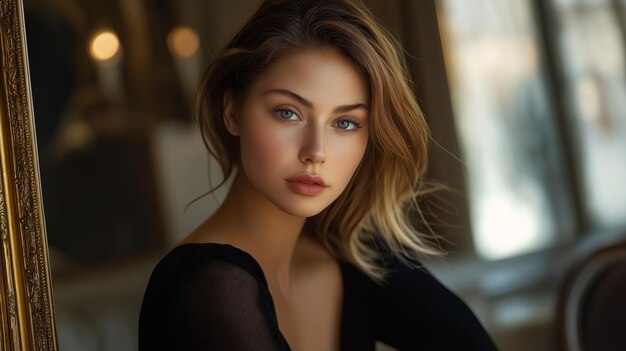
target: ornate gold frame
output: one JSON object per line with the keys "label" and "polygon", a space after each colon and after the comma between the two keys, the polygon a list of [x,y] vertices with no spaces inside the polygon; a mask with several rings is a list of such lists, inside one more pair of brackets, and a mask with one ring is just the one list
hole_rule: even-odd
{"label": "ornate gold frame", "polygon": [[48,250],[42,204],[39,170],[26,48],[23,8],[22,0],[0,0],[0,170],[0,273],[0,350],[57,350],[57,344],[51,288]]}

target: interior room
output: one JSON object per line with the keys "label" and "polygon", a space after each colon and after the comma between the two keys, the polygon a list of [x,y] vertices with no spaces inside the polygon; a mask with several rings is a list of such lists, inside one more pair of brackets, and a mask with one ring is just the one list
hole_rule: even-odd
{"label": "interior room", "polygon": [[[402,43],[418,101],[431,130],[428,182],[441,185],[441,190],[425,195],[414,221],[425,232],[436,233],[446,256],[421,260],[437,278],[466,301],[502,351],[609,350],[626,342],[616,326],[626,324],[626,306],[620,297],[626,293],[626,33],[626,0],[363,0],[364,4]],[[204,68],[259,4],[260,0],[215,1],[199,0],[24,0],[24,15],[46,230],[48,239],[58,344],[61,350],[136,350],[139,309],[150,273],[161,257],[217,208],[227,191],[226,187],[205,197],[211,186],[222,181],[218,167],[211,161],[193,119],[195,91]],[[391,350],[381,343],[379,350]]]}

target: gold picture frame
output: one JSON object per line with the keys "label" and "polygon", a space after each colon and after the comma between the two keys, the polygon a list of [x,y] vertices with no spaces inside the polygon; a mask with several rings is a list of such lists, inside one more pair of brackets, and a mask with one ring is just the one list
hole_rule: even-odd
{"label": "gold picture frame", "polygon": [[0,290],[0,350],[58,350],[51,287],[47,240],[43,213],[39,169],[26,46],[23,4],[21,0],[0,0],[0,66],[1,70],[0,95],[0,256],[1,269]]}

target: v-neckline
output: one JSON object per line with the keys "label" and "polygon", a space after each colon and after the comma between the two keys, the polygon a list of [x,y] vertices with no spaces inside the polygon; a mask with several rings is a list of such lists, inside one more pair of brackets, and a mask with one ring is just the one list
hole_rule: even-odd
{"label": "v-neckline", "polygon": [[[273,318],[274,326],[285,345],[287,345],[288,350],[293,350],[279,328],[277,313],[275,307],[274,300],[269,289],[269,286],[264,272],[260,264],[251,254],[244,250],[231,244],[225,243],[208,242],[198,243],[191,242],[177,245],[174,249],[186,246],[202,245],[220,247],[226,247],[239,253],[248,258],[259,271],[264,291],[267,295],[271,306],[271,310],[273,314]],[[339,325],[339,349],[343,345],[344,321],[346,291],[345,282],[345,263],[339,260],[337,260],[340,270],[342,285],[342,293],[341,309]]]}

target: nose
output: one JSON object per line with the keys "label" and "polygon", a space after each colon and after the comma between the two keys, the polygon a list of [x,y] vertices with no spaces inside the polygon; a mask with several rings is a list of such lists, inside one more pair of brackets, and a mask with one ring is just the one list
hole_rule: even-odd
{"label": "nose", "polygon": [[326,159],[326,151],[324,143],[324,139],[323,126],[308,125],[307,128],[305,137],[304,142],[299,155],[301,161],[305,163],[324,163]]}

